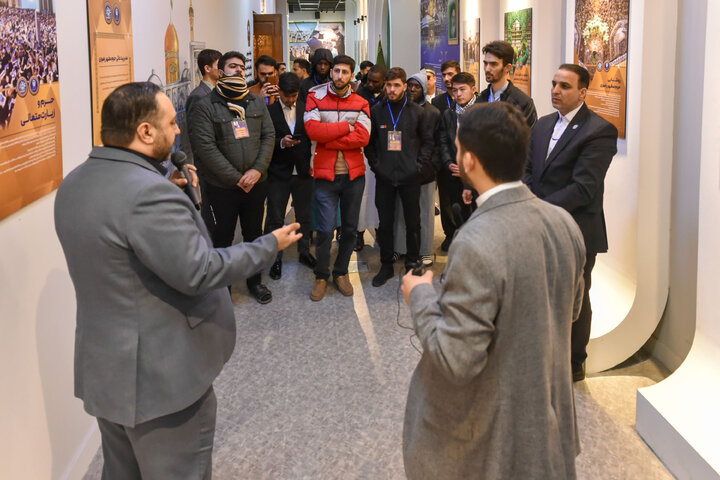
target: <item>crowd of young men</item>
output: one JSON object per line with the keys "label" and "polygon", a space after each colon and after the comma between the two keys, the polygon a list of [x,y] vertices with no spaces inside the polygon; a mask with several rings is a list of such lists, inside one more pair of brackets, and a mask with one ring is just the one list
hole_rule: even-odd
{"label": "crowd of young men", "polygon": [[[573,375],[583,379],[591,313],[587,292],[596,253],[608,250],[602,206],[604,176],[614,153],[615,130],[583,105],[588,79],[584,69],[562,64],[553,82],[552,101],[558,111],[539,120],[533,100],[508,80],[515,53],[510,43],[494,40],[482,48],[486,89],[479,93],[474,77],[452,60],[442,63],[441,72],[445,92],[436,87],[436,72],[428,65],[410,76],[399,67],[387,69],[364,60],[355,78],[355,60],[343,54],[333,58],[329,50],[317,49],[309,61],[294,60],[293,71],[281,73],[274,58],[264,55],[255,60],[255,79],[245,82],[245,58],[241,53],[205,50],[198,56],[198,66],[204,74],[202,84],[190,95],[187,107],[189,136],[204,196],[203,213],[216,248],[231,245],[239,218],[244,241],[252,241],[264,232],[281,227],[290,196],[304,238],[298,245],[300,263],[314,270],[315,282],[309,290],[313,302],[324,298],[329,279],[344,296],[354,294],[347,272],[352,251],[362,249],[366,223],[363,219],[369,189],[377,213],[376,234],[382,264],[371,281],[379,288],[395,275],[394,261],[404,254],[405,272],[420,264],[432,265],[435,214],[438,209],[445,237],[439,249],[447,252],[459,227],[475,209],[476,190],[463,182],[457,160],[457,131],[465,113],[477,103],[507,102],[519,110],[533,133],[528,168],[524,181],[538,197],[561,206],[571,213],[583,232],[588,253],[585,271],[586,295],[577,332],[573,333]],[[246,280],[250,292],[259,303],[272,301],[272,293],[258,274]],[[592,122],[589,136],[579,143],[574,137],[580,122]],[[273,280],[282,277],[282,257],[280,253],[268,273]],[[338,242],[337,256],[331,268],[330,247],[336,234]],[[440,209],[434,202],[436,185]],[[315,247],[315,257],[310,250],[311,241]]]}

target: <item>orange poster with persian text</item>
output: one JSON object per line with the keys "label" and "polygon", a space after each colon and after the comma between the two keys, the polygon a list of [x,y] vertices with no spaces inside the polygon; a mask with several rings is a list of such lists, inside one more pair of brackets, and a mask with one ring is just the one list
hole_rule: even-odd
{"label": "orange poster with persian text", "polygon": [[134,81],[131,6],[131,0],[88,0],[87,4],[90,44],[91,80],[93,130],[93,145],[100,145],[101,110],[104,101],[115,88],[123,84]]}
{"label": "orange poster with persian text", "polygon": [[24,8],[0,6],[0,47],[4,53],[0,57],[0,220],[56,189],[62,180],[62,161],[59,77],[57,50],[56,22],[52,2],[43,2],[42,7]]}

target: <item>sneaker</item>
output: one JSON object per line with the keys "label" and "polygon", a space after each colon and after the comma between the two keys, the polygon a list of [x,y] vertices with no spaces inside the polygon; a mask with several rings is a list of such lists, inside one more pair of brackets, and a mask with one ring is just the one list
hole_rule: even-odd
{"label": "sneaker", "polygon": [[434,262],[432,256],[428,255],[421,257],[421,262],[424,267],[429,267],[433,266]]}
{"label": "sneaker", "polygon": [[434,206],[434,214],[435,216],[439,216],[441,212],[439,207],[436,202],[436,204]]}
{"label": "sneaker", "polygon": [[393,263],[398,261],[403,255],[402,255],[398,252],[394,252],[393,255],[392,259]]}
{"label": "sneaker", "polygon": [[377,287],[384,285],[386,282],[394,276],[394,266],[389,264],[385,265],[384,263],[381,267],[378,273],[373,277],[372,282],[372,286]]}
{"label": "sneaker", "polygon": [[348,275],[337,276],[333,277],[333,281],[337,289],[345,296],[352,296],[354,292],[351,284],[348,278]]}
{"label": "sneaker", "polygon": [[311,300],[316,301],[320,301],[325,296],[327,285],[327,281],[323,279],[316,279],[310,295]]}

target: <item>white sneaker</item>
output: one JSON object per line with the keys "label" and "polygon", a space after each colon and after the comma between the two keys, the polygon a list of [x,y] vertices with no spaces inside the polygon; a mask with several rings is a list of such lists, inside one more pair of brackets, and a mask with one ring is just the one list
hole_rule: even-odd
{"label": "white sneaker", "polygon": [[432,256],[428,255],[421,257],[421,262],[424,267],[429,267],[433,266],[434,262]]}

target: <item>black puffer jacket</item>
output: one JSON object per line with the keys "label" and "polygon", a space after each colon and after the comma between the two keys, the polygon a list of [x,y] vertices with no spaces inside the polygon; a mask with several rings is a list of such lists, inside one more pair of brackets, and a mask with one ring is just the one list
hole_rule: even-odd
{"label": "black puffer jacket", "polygon": [[[433,159],[433,126],[427,120],[423,107],[414,103],[408,99],[406,105],[405,98],[393,105],[386,99],[371,109],[371,119],[372,125],[370,142],[364,150],[371,168],[375,174],[383,180],[397,186],[402,185],[421,184],[426,176],[431,175],[434,170]],[[391,104],[393,108],[393,114],[397,122],[397,130],[402,131],[402,151],[388,151],[388,132],[394,129],[389,108]],[[405,104],[401,115],[398,113]]]}
{"label": "black puffer jacket", "polygon": [[316,86],[330,81],[330,77],[329,72],[327,78],[322,78],[317,75],[316,66],[321,60],[325,60],[330,63],[330,70],[332,70],[333,60],[332,54],[330,50],[323,48],[318,48],[313,54],[311,60],[312,66],[310,74],[308,78],[304,79],[301,83],[299,94],[299,100],[305,103],[310,89]]}

